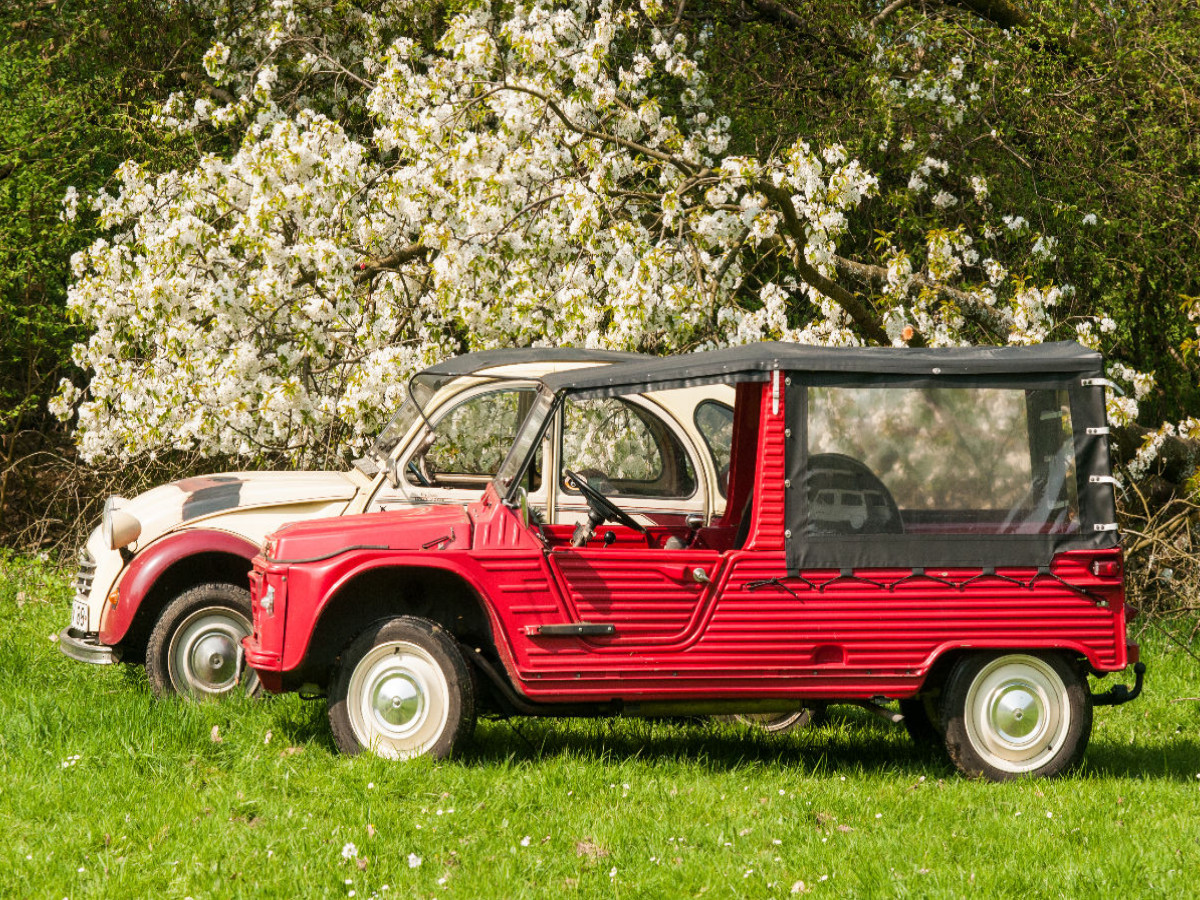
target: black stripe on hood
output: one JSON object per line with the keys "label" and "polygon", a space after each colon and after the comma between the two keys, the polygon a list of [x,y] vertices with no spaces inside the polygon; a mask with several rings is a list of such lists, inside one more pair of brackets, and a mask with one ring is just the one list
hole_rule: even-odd
{"label": "black stripe on hood", "polygon": [[[245,482],[241,479],[228,476],[217,476],[208,478],[187,479],[193,485],[197,482],[202,482],[205,486],[198,486],[188,494],[184,502],[182,512],[182,520],[186,521],[240,506],[240,493]],[[187,482],[182,482],[178,485],[183,487]]]}

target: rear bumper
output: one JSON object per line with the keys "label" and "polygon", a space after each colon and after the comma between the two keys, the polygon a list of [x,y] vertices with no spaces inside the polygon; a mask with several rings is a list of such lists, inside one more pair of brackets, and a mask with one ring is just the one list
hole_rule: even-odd
{"label": "rear bumper", "polygon": [[1137,698],[1142,693],[1146,665],[1138,660],[1133,666],[1135,684],[1132,690],[1125,684],[1115,685],[1103,694],[1092,696],[1092,706],[1112,706],[1121,705]]}
{"label": "rear bumper", "polygon": [[100,643],[97,633],[84,634],[68,626],[61,631],[58,637],[58,644],[62,653],[73,660],[100,665],[113,664],[120,661],[121,653],[119,648]]}

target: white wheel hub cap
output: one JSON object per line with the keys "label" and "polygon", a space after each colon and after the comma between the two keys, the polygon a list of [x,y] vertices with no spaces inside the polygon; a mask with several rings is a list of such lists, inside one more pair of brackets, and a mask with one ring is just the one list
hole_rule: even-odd
{"label": "white wheel hub cap", "polygon": [[186,618],[175,631],[171,639],[167,654],[168,672],[172,684],[178,693],[196,696],[214,696],[229,692],[239,684],[243,669],[241,640],[252,632],[250,622],[233,610],[218,608],[199,610]]}
{"label": "white wheel hub cap", "polygon": [[449,716],[449,685],[440,667],[429,653],[410,642],[394,641],[372,648],[352,671],[346,702],[352,729],[360,745],[385,758],[401,759],[419,756],[435,743],[444,730]]}
{"label": "white wheel hub cap", "polygon": [[1020,773],[1034,770],[1049,762],[1064,745],[1070,724],[1070,708],[1066,686],[1051,666],[1041,659],[1026,655],[1003,656],[991,662],[976,676],[968,691],[964,713],[967,735],[977,753],[991,766],[1005,772]]}

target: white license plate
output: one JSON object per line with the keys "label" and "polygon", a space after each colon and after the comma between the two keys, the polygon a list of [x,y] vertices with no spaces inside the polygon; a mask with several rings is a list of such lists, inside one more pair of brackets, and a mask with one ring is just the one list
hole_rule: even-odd
{"label": "white license plate", "polygon": [[88,629],[89,619],[89,611],[88,604],[85,600],[79,599],[75,599],[73,604],[72,627],[76,630],[82,633],[86,633]]}

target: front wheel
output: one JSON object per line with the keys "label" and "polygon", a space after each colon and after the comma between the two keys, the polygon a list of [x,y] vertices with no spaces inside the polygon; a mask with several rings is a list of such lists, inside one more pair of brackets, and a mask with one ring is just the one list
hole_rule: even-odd
{"label": "front wheel", "polygon": [[921,749],[938,748],[943,743],[944,737],[940,724],[936,696],[929,694],[922,694],[912,698],[900,699],[899,709],[904,718],[903,724],[912,741]]}
{"label": "front wheel", "polygon": [[343,752],[352,755],[367,750],[387,759],[406,759],[427,755],[439,760],[449,756],[469,738],[475,723],[475,699],[471,674],[454,639],[436,624],[426,619],[406,616],[383,620],[372,625],[347,648],[336,671],[330,692],[329,715],[335,741]]}
{"label": "front wheel", "polygon": [[1047,777],[1059,775],[1079,762],[1089,741],[1092,722],[1091,696],[1085,679],[1060,654],[977,654],[961,660],[951,674],[943,697],[942,710],[946,746],[952,761],[966,775],[996,781],[1008,780],[1025,775]]}
{"label": "front wheel", "polygon": [[230,584],[214,583],[194,587],[182,593],[167,605],[152,630],[148,644],[145,664],[151,688],[161,697],[178,694],[195,698],[220,698],[240,689],[252,697],[261,692],[261,684],[256,673],[244,665],[241,640],[252,633],[250,593],[246,588]]}

